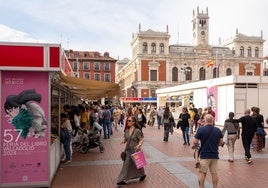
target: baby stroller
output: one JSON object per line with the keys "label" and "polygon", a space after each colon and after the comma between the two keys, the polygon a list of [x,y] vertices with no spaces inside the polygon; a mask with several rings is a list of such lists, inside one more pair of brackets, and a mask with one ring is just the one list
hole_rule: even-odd
{"label": "baby stroller", "polygon": [[88,132],[84,132],[84,136],[85,136],[82,141],[82,143],[80,147],[79,151],[84,154],[87,153],[88,150],[94,148],[99,147],[99,150],[102,154],[104,151],[104,147],[101,142],[100,139],[102,127],[96,122],[93,123],[92,131]]}

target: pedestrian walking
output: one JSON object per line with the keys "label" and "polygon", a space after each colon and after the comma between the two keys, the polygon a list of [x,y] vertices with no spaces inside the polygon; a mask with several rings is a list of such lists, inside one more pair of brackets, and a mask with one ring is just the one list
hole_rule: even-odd
{"label": "pedestrian walking", "polygon": [[139,125],[136,117],[135,116],[131,116],[127,118],[128,125],[128,129],[125,131],[123,140],[122,140],[121,144],[126,144],[125,150],[126,156],[120,173],[118,178],[117,185],[120,186],[126,185],[128,180],[139,178],[139,181],[142,182],[146,178],[146,174],[145,173],[144,168],[137,169],[134,162],[131,157],[131,154],[135,153],[136,151],[140,150],[143,142],[143,134],[139,127]]}
{"label": "pedestrian walking", "polygon": [[146,121],[147,123],[145,115],[144,116],[143,112],[141,108],[139,108],[138,111],[137,117],[138,123],[140,127],[140,129],[141,131],[143,127],[146,127]]}
{"label": "pedestrian walking", "polygon": [[169,107],[166,107],[163,114],[162,124],[164,125],[164,137],[163,141],[168,142],[169,136],[170,131],[171,133],[171,129],[173,125],[173,121],[174,119],[172,113],[170,111]]}
{"label": "pedestrian walking", "polygon": [[218,182],[218,178],[217,169],[219,157],[218,146],[222,146],[223,144],[222,134],[219,128],[215,127],[214,124],[214,119],[212,115],[208,113],[205,117],[205,126],[201,127],[198,129],[193,142],[193,146],[197,146],[200,140],[201,143],[200,154],[199,180],[199,187],[202,188],[204,187],[205,178],[206,178],[207,171],[209,168],[212,177],[212,181],[213,187],[217,188]]}
{"label": "pedestrian walking", "polygon": [[154,126],[155,118],[155,114],[156,116],[155,111],[155,109],[156,108],[152,107],[149,114],[149,118],[148,125],[152,127]]}
{"label": "pedestrian walking", "polygon": [[257,129],[257,124],[255,120],[251,115],[250,117],[250,109],[246,109],[243,116],[241,118],[233,120],[236,122],[241,122],[242,126],[242,132],[241,137],[242,135],[242,141],[243,147],[245,151],[245,160],[246,160],[249,165],[250,163],[251,165],[252,161],[250,150],[250,145],[254,136],[255,133]]}
{"label": "pedestrian walking", "polygon": [[164,111],[163,108],[159,107],[156,113],[157,115],[157,120],[158,130],[159,130],[162,124],[162,119]]}
{"label": "pedestrian walking", "polygon": [[262,150],[265,146],[265,140],[266,132],[264,130],[264,118],[262,114],[260,114],[260,108],[256,107],[253,107],[252,110],[252,116],[255,120],[257,124],[257,129],[256,134],[253,138],[253,146],[254,150],[258,152]]}
{"label": "pedestrian walking", "polygon": [[190,115],[189,115],[187,107],[183,107],[182,109],[182,113],[180,113],[179,118],[179,120],[177,128],[179,127],[181,128],[184,142],[183,145],[189,145],[190,147],[189,132],[189,123]]}
{"label": "pedestrian walking", "polygon": [[103,113],[103,125],[104,139],[110,139],[110,136],[112,132],[111,123],[111,111],[110,111],[108,106],[105,106],[105,109]]}
{"label": "pedestrian walking", "polygon": [[227,146],[228,151],[229,155],[228,163],[229,162],[233,162],[234,160],[234,148],[236,140],[239,139],[240,131],[239,125],[238,123],[234,121],[234,112],[229,112],[228,119],[225,120],[224,125],[222,132],[223,135],[227,134],[227,143],[225,143]]}

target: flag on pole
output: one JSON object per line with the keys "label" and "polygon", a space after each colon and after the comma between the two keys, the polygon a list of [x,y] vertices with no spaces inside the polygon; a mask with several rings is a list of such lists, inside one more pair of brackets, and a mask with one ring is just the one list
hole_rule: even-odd
{"label": "flag on pole", "polygon": [[211,60],[205,64],[205,67],[208,68],[214,65],[214,60]]}

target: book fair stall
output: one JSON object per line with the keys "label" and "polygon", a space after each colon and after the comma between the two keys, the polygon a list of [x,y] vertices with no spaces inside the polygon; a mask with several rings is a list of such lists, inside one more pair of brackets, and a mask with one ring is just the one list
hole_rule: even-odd
{"label": "book fair stall", "polygon": [[1,144],[0,157],[0,170],[1,176],[0,183],[0,187],[50,187],[52,181],[60,164],[61,154],[61,145],[59,135],[60,120],[59,116],[65,104],[73,105],[77,105],[85,99],[96,99],[112,97],[120,94],[120,86],[117,84],[79,78],[74,77],[72,68],[60,44],[22,43],[15,43],[8,42],[4,43],[0,43],[0,75],[1,85],[0,90],[1,94],[0,107],[1,121],[0,128],[1,132],[0,137]]}
{"label": "book fair stall", "polygon": [[71,73],[71,68],[67,61],[59,44],[7,43],[0,43],[0,68],[1,90],[1,123],[0,127],[1,131],[0,137],[1,141],[0,161],[1,171],[0,187],[49,187],[52,180],[60,163],[60,143],[56,129],[56,134],[51,134],[51,128],[52,120],[59,126],[59,109],[54,110],[56,116],[52,119],[52,102],[57,104],[53,105],[60,107],[60,101],[65,102],[67,94],[58,85],[58,99],[52,98],[51,92],[55,96],[55,89],[51,91],[53,79],[57,72],[62,72],[67,75]]}

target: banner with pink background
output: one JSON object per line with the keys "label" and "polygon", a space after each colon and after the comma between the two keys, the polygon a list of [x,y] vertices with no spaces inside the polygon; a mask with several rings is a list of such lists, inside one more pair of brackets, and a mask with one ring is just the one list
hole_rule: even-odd
{"label": "banner with pink background", "polygon": [[49,182],[49,147],[50,149],[49,136],[48,120],[49,110],[49,72],[17,71],[2,71],[1,76],[1,184],[33,184],[37,182]]}
{"label": "banner with pink background", "polygon": [[219,120],[218,119],[217,106],[217,94],[216,87],[214,86],[212,87],[207,87],[207,98],[208,106],[211,106],[213,111],[215,112],[215,121]]}

